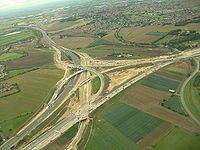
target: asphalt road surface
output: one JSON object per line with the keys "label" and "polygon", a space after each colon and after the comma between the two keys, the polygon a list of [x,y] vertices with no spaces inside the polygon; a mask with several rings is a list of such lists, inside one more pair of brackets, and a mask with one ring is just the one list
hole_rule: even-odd
{"label": "asphalt road surface", "polygon": [[[66,87],[62,92],[56,99],[52,105],[48,105],[47,108],[42,115],[41,115],[27,126],[21,131],[1,145],[0,148],[0,150],[8,150],[13,147],[21,140],[27,135],[41,123],[42,123],[51,112],[55,111],[65,98],[70,92],[76,84],[78,80],[80,75],[77,75],[77,76],[70,78],[68,83],[67,83]],[[51,40],[43,30],[36,28],[33,29],[40,31],[43,35],[44,40],[51,46],[56,48],[64,52],[70,56],[71,57],[74,64],[78,65],[80,64],[80,60],[78,56],[72,52],[67,50],[62,47],[61,47]],[[78,71],[78,69],[75,70]]]}
{"label": "asphalt road surface", "polygon": [[199,60],[194,59],[196,60],[195,61],[197,65],[194,71],[190,76],[190,77],[186,79],[182,85],[180,94],[181,100],[181,102],[184,108],[191,118],[200,126],[200,122],[191,112],[187,106],[184,99],[184,91],[185,87],[190,80],[199,72],[199,66],[200,68]]}

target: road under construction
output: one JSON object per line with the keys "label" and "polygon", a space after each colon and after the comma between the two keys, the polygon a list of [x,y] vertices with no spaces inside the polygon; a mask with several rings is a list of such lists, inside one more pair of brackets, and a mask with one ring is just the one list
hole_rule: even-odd
{"label": "road under construction", "polygon": [[[45,42],[56,51],[55,63],[60,65],[67,70],[72,67],[74,72],[69,76],[61,80],[57,86],[57,88],[48,104],[17,133],[11,138],[7,140],[0,146],[0,150],[8,150],[15,147],[23,138],[29,134],[38,126],[43,122],[65,102],[70,96],[80,85],[79,83],[80,75],[82,74],[85,76],[81,82],[81,86],[83,86],[83,101],[77,109],[69,112],[65,119],[61,121],[43,134],[23,147],[24,150],[36,150],[41,149],[53,141],[60,136],[76,123],[83,119],[87,119],[88,114],[92,112],[111,98],[131,85],[135,83],[145,77],[158,70],[179,60],[192,57],[199,56],[200,54],[200,49],[190,50],[167,56],[153,58],[133,60],[116,60],[118,61],[111,60],[107,61],[93,60],[90,58],[75,51],[60,46],[50,39],[46,33],[46,32],[39,28],[35,27],[26,27],[39,31],[42,35]],[[130,66],[145,64],[150,64],[148,63],[154,64],[149,67],[133,76],[124,82],[118,85],[111,90],[105,93],[102,92],[104,88],[105,82],[103,73],[107,72],[105,71],[102,72],[95,68],[107,67],[111,67],[108,71]],[[101,84],[100,88],[91,101],[88,97],[89,93],[89,81],[97,75],[100,79]],[[81,122],[79,130],[71,143],[66,149],[72,149],[77,144],[80,139],[84,129],[86,126],[86,122]],[[72,63],[69,63],[61,60],[61,51],[65,53],[70,57],[71,57]],[[65,88],[63,89],[64,84]],[[93,76],[89,75],[92,74]]]}

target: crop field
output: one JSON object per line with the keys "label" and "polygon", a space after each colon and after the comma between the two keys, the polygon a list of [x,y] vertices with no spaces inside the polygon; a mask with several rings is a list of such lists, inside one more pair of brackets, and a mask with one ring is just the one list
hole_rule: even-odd
{"label": "crop field", "polygon": [[[137,84],[132,86],[131,87],[130,85],[129,90],[125,91],[123,96],[121,96],[120,101],[124,102],[125,103],[134,107],[146,110],[147,109],[150,107],[154,107],[154,105],[161,105],[159,104],[163,102],[163,99],[167,99],[170,98],[170,93],[164,91],[156,90],[156,89],[145,86],[143,85]],[[150,93],[154,93],[155,94],[150,94]]]}
{"label": "crop field", "polygon": [[76,22],[78,21],[64,22],[56,21],[58,22],[54,22],[49,24],[42,25],[41,28],[49,32],[49,31],[53,31],[60,30],[64,28],[66,28],[70,26],[72,26],[78,23]]}
{"label": "crop field", "polygon": [[3,62],[0,64],[6,65],[7,70],[16,70],[26,68],[37,67],[43,65],[52,64],[53,62],[52,54],[51,54],[46,51],[45,52],[40,50],[37,50],[33,48],[32,47],[29,51],[28,49],[28,54],[27,56],[12,60]]}
{"label": "crop field", "polygon": [[25,40],[34,36],[33,35],[31,32],[22,32],[17,34],[16,34],[3,37],[0,37],[0,46],[4,46],[9,44],[19,42],[17,41]]}
{"label": "crop field", "polygon": [[140,83],[147,86],[148,86],[152,88],[153,88],[163,91],[168,91],[170,89],[174,89],[174,90],[178,87],[179,83],[179,81],[177,80],[171,79],[167,77],[161,75],[155,74],[153,74],[149,76]]}
{"label": "crop field", "polygon": [[184,79],[183,77],[175,75],[175,74],[168,72],[168,69],[167,71],[165,70],[160,70],[160,71],[156,73],[159,75],[161,75],[172,79],[180,81]]}
{"label": "crop field", "polygon": [[54,34],[59,32],[63,32],[67,30],[73,29],[78,27],[83,26],[90,22],[91,21],[87,21],[83,19],[81,19],[76,21],[70,22],[65,23],[67,22],[55,22],[55,25],[54,23],[46,26],[42,28],[45,30],[49,32],[49,33],[53,33]]}
{"label": "crop field", "polygon": [[163,72],[177,76],[185,78],[187,75],[180,72],[178,72],[170,70],[165,69],[161,71]]}
{"label": "crop field", "polygon": [[7,61],[19,58],[25,55],[17,53],[5,53],[1,55],[0,56],[0,61]]}
{"label": "crop field", "polygon": [[56,38],[55,41],[56,43],[63,46],[64,47],[74,49],[81,49],[85,48],[89,45],[94,41],[95,41],[95,38],[85,37],[67,37],[65,38],[60,39]]}
{"label": "crop field", "polygon": [[122,44],[122,42],[120,42],[120,41],[116,39],[114,33],[115,35],[116,30],[114,30],[110,32],[109,31],[108,35],[107,35],[102,38],[110,43],[115,44]]}
{"label": "crop field", "polygon": [[[160,36],[151,35],[147,34],[152,31],[149,28],[145,27],[132,27],[130,28],[124,28],[119,32],[119,36],[120,34],[125,40],[138,43],[151,43],[156,40],[159,39]],[[156,31],[156,28],[155,29]]]}
{"label": "crop field", "polygon": [[140,58],[145,58],[150,57],[159,56],[167,52],[167,49],[165,48],[159,49],[161,48],[155,48],[149,49],[151,48],[136,47],[120,45],[103,45],[99,46],[93,47],[87,49],[81,52],[84,52],[88,54],[93,57],[110,57],[107,55],[112,55],[114,53],[127,53],[133,55],[133,58],[137,57]]}
{"label": "crop field", "polygon": [[163,36],[167,34],[166,32],[150,32],[145,34],[148,35],[159,36]]}
{"label": "crop field", "polygon": [[125,104],[119,104],[104,114],[104,118],[109,122],[121,132],[125,135],[131,139],[135,142],[136,142],[141,139],[148,134],[162,122],[162,120],[147,114],[137,109],[132,107]]}
{"label": "crop field", "polygon": [[[159,26],[161,25],[153,26],[139,27],[135,27],[123,28],[120,32],[119,34],[126,40],[133,42],[142,43],[150,43],[158,39],[159,39],[159,37],[163,36],[164,32],[166,34],[168,32],[172,30],[180,29],[187,30],[193,30],[200,31],[200,23],[193,23],[185,26],[178,27],[178,26],[169,25]],[[172,37],[168,36],[163,39],[158,41],[158,43],[163,43],[174,37]],[[162,35],[158,36],[157,32],[158,33],[162,33]],[[155,33],[157,34],[155,37]],[[154,35],[151,34],[154,33]]]}
{"label": "crop field", "polygon": [[193,79],[189,81],[184,90],[184,99],[186,104],[189,108],[189,109],[196,118],[200,119],[200,94],[199,96],[200,84],[199,82],[200,78],[200,73],[198,73]]}
{"label": "crop field", "polygon": [[[63,75],[63,71],[54,67],[48,68],[43,68],[23,74],[19,76],[14,77],[5,81],[4,82],[12,84],[17,83],[21,91],[19,93],[5,97],[1,98],[0,101],[0,122],[2,122],[7,123],[7,119],[9,121],[19,117],[22,115],[29,113],[35,112],[43,103],[48,101],[49,99],[49,95],[57,82]],[[9,135],[11,135],[14,131],[14,129],[10,130]],[[6,129],[1,128],[2,131],[5,131]],[[20,121],[18,126],[22,125]],[[8,133],[4,133],[7,134],[8,136]]]}
{"label": "crop field", "polygon": [[142,148],[144,148],[144,150],[148,150],[149,149],[145,147],[150,147],[148,146],[154,143],[154,142],[167,133],[167,131],[169,131],[173,125],[171,123],[167,122],[164,122],[162,123],[149,134],[139,141],[136,143]]}
{"label": "crop field", "polygon": [[[99,125],[93,129],[93,130],[88,143],[87,144],[85,149],[83,150],[139,150],[139,149],[136,144],[135,144],[124,135],[122,133],[107,122],[104,121],[104,122]],[[101,119],[100,123],[102,121]]]}
{"label": "crop field", "polygon": [[106,45],[110,43],[109,42],[102,38],[98,39],[94,41],[90,44],[89,43],[88,47],[93,47],[102,45]]}
{"label": "crop field", "polygon": [[178,71],[179,75],[184,74],[182,75],[187,75],[187,74],[190,70],[191,69],[191,65],[189,61],[180,61],[182,62],[178,62],[174,64],[169,66],[166,68],[167,72],[173,73],[171,72],[176,72],[176,75]]}
{"label": "crop field", "polygon": [[195,134],[183,129],[178,127],[174,127],[168,134],[157,141],[153,147],[157,150],[199,150],[200,144],[200,135]]}
{"label": "crop field", "polygon": [[166,36],[160,40],[155,43],[159,44],[163,44],[167,43],[171,40],[175,39],[175,36],[169,35]]}
{"label": "crop field", "polygon": [[181,114],[185,114],[181,105],[180,100],[178,96],[173,96],[171,97],[166,101],[163,103],[163,107],[164,105],[167,109],[168,108],[173,111],[177,112]]}
{"label": "crop field", "polygon": [[6,79],[14,77],[18,75],[23,74],[27,72],[29,72],[37,69],[39,68],[23,68],[25,69],[12,70],[8,71],[8,75],[3,79]]}
{"label": "crop field", "polygon": [[124,103],[134,107],[145,112],[146,112],[151,115],[171,123],[186,129],[190,131],[200,133],[200,129],[190,118],[186,117],[185,116],[170,110],[162,106],[161,105],[164,99],[169,99],[171,95],[169,92],[162,91],[142,85],[138,83],[138,84],[130,86],[127,90],[123,91],[123,93],[120,97],[119,100]]}

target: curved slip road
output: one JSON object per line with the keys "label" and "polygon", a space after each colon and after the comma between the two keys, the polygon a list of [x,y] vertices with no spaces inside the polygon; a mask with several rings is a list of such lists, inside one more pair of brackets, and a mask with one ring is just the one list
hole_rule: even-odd
{"label": "curved slip road", "polygon": [[199,72],[199,69],[200,65],[198,60],[196,58],[195,61],[197,65],[194,72],[190,75],[190,77],[186,79],[182,85],[180,94],[181,102],[184,108],[191,118],[200,126],[200,120],[197,119],[191,112],[187,106],[184,99],[184,91],[185,87],[190,80]]}
{"label": "curved slip road", "polygon": [[[14,146],[33,130],[41,123],[43,122],[50,113],[54,112],[63,101],[65,98],[70,92],[76,84],[78,80],[80,75],[78,75],[69,79],[68,83],[67,83],[66,87],[62,92],[56,99],[54,102],[47,106],[45,111],[37,118],[22,130],[15,135],[0,146],[0,150],[8,150],[12,148]],[[51,40],[44,31],[38,28],[32,28],[41,32],[43,36],[43,39],[52,47],[54,47],[67,54],[71,57],[73,62],[75,65],[79,65],[80,64],[80,60],[78,56],[72,52],[62,47],[61,47]],[[78,70],[77,68],[76,70]]]}

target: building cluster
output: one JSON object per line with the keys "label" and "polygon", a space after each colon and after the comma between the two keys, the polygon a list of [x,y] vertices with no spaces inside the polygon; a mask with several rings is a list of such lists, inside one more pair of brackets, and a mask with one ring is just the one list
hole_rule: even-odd
{"label": "building cluster", "polygon": [[13,87],[13,85],[6,83],[0,83],[0,93],[1,93],[11,90]]}

